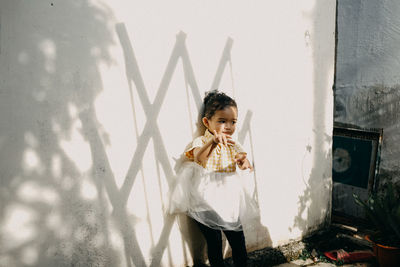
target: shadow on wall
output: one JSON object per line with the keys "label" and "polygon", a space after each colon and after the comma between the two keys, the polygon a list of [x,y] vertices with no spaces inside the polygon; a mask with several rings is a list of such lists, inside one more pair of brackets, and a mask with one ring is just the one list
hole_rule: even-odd
{"label": "shadow on wall", "polygon": [[[133,98],[133,88],[136,88],[139,99],[144,109],[147,118],[142,134],[139,135],[137,125],[135,125],[138,146],[133,157],[129,170],[123,185],[120,191],[121,202],[116,204],[124,206],[131,191],[135,180],[142,168],[141,165],[143,154],[151,138],[155,144],[155,149],[154,153],[156,157],[157,166],[161,165],[170,186],[174,183],[174,173],[170,165],[169,156],[165,147],[160,130],[157,124],[157,119],[179,60],[181,60],[184,72],[185,83],[188,96],[189,98],[189,87],[192,97],[194,98],[198,113],[200,113],[202,101],[196,81],[194,73],[189,57],[185,42],[186,38],[186,34],[182,32],[178,33],[176,37],[176,42],[169,60],[154,101],[151,105],[131,43],[124,24],[116,24],[116,30],[124,53],[126,68],[126,75],[129,86],[131,98],[133,117],[136,118],[136,111],[135,102]],[[197,227],[192,220],[184,215],[179,215],[177,220],[183,238],[182,242],[187,244],[193,260],[195,264],[204,262],[205,242]],[[166,215],[161,235],[157,243],[152,249],[153,253],[150,266],[159,266],[164,252],[167,248],[169,258],[172,255],[168,245],[170,232],[174,222],[174,216]],[[222,76],[225,68],[230,59],[230,51],[232,46],[233,40],[228,38],[211,88],[218,88]],[[268,231],[259,221],[253,225],[249,235],[254,242],[259,242],[258,238],[264,238],[271,243]],[[250,125],[251,115],[249,111],[245,118],[245,122],[239,134],[240,141],[243,142],[247,134],[251,137],[251,129]],[[196,136],[204,133],[204,128],[198,116]],[[258,236],[251,236],[252,232],[258,226]],[[157,179],[161,179],[159,170]],[[131,260],[135,260],[134,254]],[[184,261],[188,262],[187,256]]]}
{"label": "shadow on wall", "polygon": [[328,18],[335,19],[331,8],[327,8],[326,3],[321,1],[315,1],[315,5],[311,13],[306,15],[313,19],[313,27],[312,31],[315,35],[310,37],[306,32],[305,37],[305,41],[311,40],[307,45],[312,49],[313,63],[314,68],[313,75],[313,86],[314,90],[313,97],[313,131],[314,137],[313,144],[307,145],[304,149],[304,157],[312,156],[313,160],[312,165],[312,169],[309,177],[302,177],[306,187],[303,193],[299,198],[298,205],[298,214],[295,218],[293,227],[300,229],[304,236],[320,227],[330,223],[331,209],[331,193],[332,189],[331,170],[331,148],[326,149],[326,144],[332,144],[332,136],[326,134],[327,128],[332,123],[325,120],[327,111],[326,102],[332,96],[327,93],[326,86],[332,83],[329,79],[333,70],[333,59],[323,60],[327,56],[332,56],[331,44],[323,43],[327,40],[333,40],[334,30],[331,26],[333,22]]}
{"label": "shadow on wall", "polygon": [[345,92],[351,88],[341,88],[335,92],[336,96],[335,101],[336,108],[335,113],[335,121],[342,122],[351,123],[364,128],[384,128],[381,156],[381,161],[377,178],[379,186],[390,180],[396,180],[400,175],[400,170],[398,164],[398,160],[400,156],[399,138],[400,122],[399,118],[400,106],[400,86],[389,87],[381,85],[377,85],[366,88],[352,90],[352,94]]}
{"label": "shadow on wall", "polygon": [[[107,22],[112,15],[109,9],[96,7],[86,0],[70,1],[45,1],[6,1],[2,3],[2,39],[1,64],[5,70],[2,74],[0,105],[0,118],[2,130],[0,134],[0,222],[1,230],[0,265],[5,266],[117,266],[121,264],[116,252],[110,244],[109,225],[107,218],[107,200],[104,193],[104,187],[97,174],[104,171],[101,165],[95,165],[85,173],[80,172],[77,165],[66,153],[62,146],[62,141],[67,140],[74,134],[73,129],[79,120],[78,112],[91,114],[91,106],[102,87],[98,66],[100,62],[110,64],[111,60],[108,49],[113,44],[111,30]],[[81,192],[83,179],[92,180],[97,186],[98,198],[92,200],[83,198]],[[93,125],[98,126],[89,114],[88,119],[81,127],[85,131]],[[108,139],[106,133],[99,133],[104,141]]]}
{"label": "shadow on wall", "polygon": [[[137,146],[124,182],[117,200],[112,204],[114,209],[125,206],[139,172],[143,175],[142,160],[146,149],[149,144],[151,138],[153,139],[157,166],[161,165],[167,179],[169,187],[173,182],[174,172],[170,165],[169,156],[165,147],[160,130],[157,124],[157,119],[166,95],[175,69],[180,58],[186,63],[190,63],[184,42],[185,42],[185,33],[178,34],[176,43],[174,47],[155,99],[153,103],[151,103],[147,93],[131,43],[124,24],[116,24],[116,30],[124,53],[126,68],[126,74],[130,90],[133,115],[136,119],[135,107],[133,99],[133,88],[136,88],[139,97],[143,107],[147,120],[142,132],[139,136],[138,126],[134,125],[137,138]],[[159,266],[164,252],[167,248],[169,258],[171,262],[171,252],[168,245],[169,237],[175,218],[171,215],[166,215],[162,231],[158,240],[152,249],[151,263],[150,266]],[[191,66],[184,64],[185,76],[186,80],[191,81],[194,86],[190,86],[198,108],[201,104],[201,98],[195,82]],[[137,263],[138,255],[132,254],[132,247],[128,247],[127,252],[128,265],[130,266],[132,261],[135,265],[146,266],[143,256],[139,255],[144,261]],[[198,258],[202,259],[202,248],[198,247],[200,256],[196,255],[197,250],[193,250],[194,246],[189,244],[190,250],[194,259]],[[132,236],[126,238],[125,243],[135,240],[134,251],[140,251],[133,230]],[[199,240],[199,236],[190,238],[188,240]],[[159,170],[158,172],[158,182],[161,179]],[[129,220],[124,224],[129,227]],[[115,195],[111,191],[110,196]],[[151,226],[151,220],[147,221]]]}
{"label": "shadow on wall", "polygon": [[[178,59],[182,60],[186,85],[191,88],[191,94],[200,110],[201,99],[185,45],[185,33],[179,34],[155,100],[151,103],[144,86],[130,42],[123,24],[109,26],[114,14],[105,7],[96,7],[85,0],[73,1],[40,1],[30,2],[8,1],[2,5],[2,18],[5,23],[1,28],[6,34],[0,56],[1,64],[5,74],[1,82],[0,115],[3,130],[0,134],[0,228],[0,265],[11,266],[94,266],[147,266],[146,259],[140,248],[135,231],[135,219],[126,212],[126,204],[134,182],[141,170],[141,159],[151,137],[156,144],[154,154],[158,165],[162,167],[169,184],[174,174],[156,121]],[[125,56],[127,77],[131,92],[134,83],[147,118],[143,132],[139,135],[136,130],[138,143],[122,188],[118,188],[104,147],[109,144],[108,137],[97,120],[94,104],[97,96],[103,89],[98,65],[113,63],[108,50],[115,45],[113,38],[116,29]],[[169,236],[175,217],[166,216],[161,234],[152,249],[150,266],[159,266],[165,250],[171,256],[168,246]],[[187,223],[188,227],[183,237],[189,245],[194,260],[202,262],[204,253],[204,241],[198,242],[192,237],[200,234]],[[81,129],[80,135],[85,139],[87,147],[75,147],[76,151],[67,154],[63,144],[78,134],[74,131],[77,127]],[[212,86],[218,85],[229,58],[231,43],[229,38]],[[95,185],[93,198],[85,198],[82,194],[85,180]],[[120,231],[122,238],[120,247],[111,233],[115,227]],[[241,133],[243,140],[251,126],[248,121]],[[84,160],[80,150],[90,150],[90,157]],[[81,162],[86,162],[87,171],[82,172]],[[120,249],[125,250],[125,263],[121,256]],[[110,212],[115,220],[109,220]]]}
{"label": "shadow on wall", "polygon": [[400,155],[399,139],[399,115],[400,107],[399,102],[400,96],[399,91],[400,87],[397,73],[399,53],[398,45],[400,36],[397,30],[400,24],[398,14],[400,6],[398,1],[388,1],[384,2],[378,1],[367,2],[359,1],[338,1],[338,40],[337,63],[338,67],[336,79],[335,94],[335,121],[359,126],[363,128],[383,128],[383,137],[380,166],[378,176],[378,181],[384,183],[389,180],[399,180],[400,170],[398,163],[398,159]]}

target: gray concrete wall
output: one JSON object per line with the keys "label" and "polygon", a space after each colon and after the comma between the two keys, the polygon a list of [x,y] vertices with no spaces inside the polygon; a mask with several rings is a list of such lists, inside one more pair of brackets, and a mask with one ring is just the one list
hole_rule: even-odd
{"label": "gray concrete wall", "polygon": [[[258,1],[170,0],[166,1],[86,0],[2,0],[0,7],[0,266],[185,266],[204,259],[205,244],[197,228],[183,216],[176,217],[165,214],[169,187],[175,179],[175,162],[195,134],[198,109],[205,91],[217,88],[237,98],[239,109],[238,131],[234,138],[242,142],[256,170],[246,182],[260,204],[260,214],[245,230],[248,250],[286,243],[322,226],[330,218],[331,156],[333,113],[334,28],[335,1]],[[225,255],[230,256],[229,247],[225,245]]]}
{"label": "gray concrete wall", "polygon": [[383,142],[379,178],[383,183],[387,179],[400,181],[400,166],[398,162],[400,155],[400,76],[399,72],[400,66],[400,15],[400,3],[395,0],[369,1],[355,0],[339,0],[337,20],[338,26],[338,33],[335,98],[335,121],[352,124],[367,128],[383,128]]}

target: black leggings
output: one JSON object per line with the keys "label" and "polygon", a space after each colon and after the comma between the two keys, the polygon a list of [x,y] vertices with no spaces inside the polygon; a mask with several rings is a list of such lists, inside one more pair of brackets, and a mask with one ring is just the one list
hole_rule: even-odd
{"label": "black leggings", "polygon": [[[212,267],[221,267],[225,266],[224,264],[222,250],[222,238],[221,231],[210,228],[196,221],[197,225],[199,226],[200,230],[205,238],[207,243],[207,251],[209,260]],[[233,231],[223,230],[224,233],[232,249],[232,256],[235,267],[245,267],[247,262],[247,253],[245,245],[245,239],[243,231]]]}

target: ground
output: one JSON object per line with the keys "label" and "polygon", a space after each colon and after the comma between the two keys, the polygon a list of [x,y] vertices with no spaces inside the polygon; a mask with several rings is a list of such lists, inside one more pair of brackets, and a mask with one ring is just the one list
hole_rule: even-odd
{"label": "ground", "polygon": [[[352,266],[365,267],[376,267],[378,266],[374,259],[368,261],[360,262],[344,263],[340,261],[335,262],[324,256],[324,252],[342,249],[348,252],[361,251],[372,251],[372,244],[364,239],[365,235],[371,233],[365,227],[356,226],[358,227],[335,223],[327,227],[316,232],[300,241],[294,241],[284,246],[275,248],[267,248],[249,253],[249,267],[265,267],[269,266],[288,267],[307,266],[330,267],[339,266],[348,267]],[[227,265],[232,267],[232,260],[227,258]]]}

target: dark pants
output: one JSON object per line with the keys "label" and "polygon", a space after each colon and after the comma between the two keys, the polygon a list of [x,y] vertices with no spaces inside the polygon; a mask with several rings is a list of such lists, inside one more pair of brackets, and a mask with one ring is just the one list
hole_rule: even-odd
{"label": "dark pants", "polygon": [[[196,222],[205,238],[207,243],[207,251],[209,260],[212,267],[221,267],[225,266],[223,261],[222,246],[222,237],[221,230],[216,230],[208,227],[196,221]],[[245,239],[243,231],[233,231],[223,230],[224,233],[232,249],[232,256],[235,267],[245,267],[247,262],[247,253],[245,245]]]}

